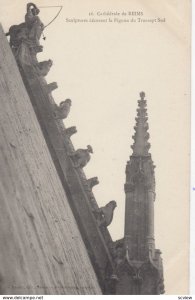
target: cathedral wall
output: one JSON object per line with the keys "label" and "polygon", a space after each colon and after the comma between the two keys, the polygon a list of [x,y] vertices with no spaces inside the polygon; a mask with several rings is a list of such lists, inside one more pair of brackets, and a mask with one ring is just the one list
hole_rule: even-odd
{"label": "cathedral wall", "polygon": [[68,202],[67,197],[58,176],[27,93],[14,58],[1,28],[0,29],[0,99],[1,103],[0,118],[0,212],[0,294],[101,294],[97,279],[88,257],[87,251],[84,245]]}

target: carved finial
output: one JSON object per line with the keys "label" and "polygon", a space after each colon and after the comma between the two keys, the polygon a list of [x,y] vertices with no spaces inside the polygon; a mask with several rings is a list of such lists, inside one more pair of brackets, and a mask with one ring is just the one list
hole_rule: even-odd
{"label": "carved finial", "polygon": [[141,101],[142,100],[144,100],[145,96],[145,92],[140,92]]}
{"label": "carved finial", "polygon": [[145,96],[145,92],[141,91],[140,94],[141,100],[138,100],[137,116],[135,120],[136,120],[136,126],[134,127],[135,133],[133,137],[134,140],[134,144],[130,147],[133,149],[133,155],[136,156],[147,156],[149,155],[148,151],[150,147],[150,144],[148,143],[149,135],[147,131],[148,127],[147,121],[148,119],[147,115],[146,100],[144,100]]}

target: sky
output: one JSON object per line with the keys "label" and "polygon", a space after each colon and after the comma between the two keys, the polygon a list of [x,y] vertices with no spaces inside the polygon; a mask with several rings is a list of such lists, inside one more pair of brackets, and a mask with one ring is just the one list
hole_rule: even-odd
{"label": "sky", "polygon": [[[163,0],[159,1],[151,0],[83,0],[79,6],[77,0],[39,0],[34,3],[38,6],[63,6],[59,15],[44,31],[47,40],[41,40],[44,50],[38,57],[39,61],[53,59],[53,65],[46,79],[48,83],[54,81],[58,82],[58,89],[52,93],[57,104],[69,97],[72,101],[71,113],[64,122],[66,127],[76,126],[78,131],[72,138],[75,148],[85,148],[89,143],[93,148],[94,152],[89,163],[84,169],[87,178],[98,176],[100,184],[94,187],[93,192],[100,207],[112,200],[116,200],[117,204],[114,214],[113,223],[108,227],[114,241],[124,236],[124,216],[125,196],[124,189],[126,164],[132,152],[130,147],[133,143],[132,137],[134,131],[137,103],[141,91],[145,91],[148,107],[148,118],[152,158],[156,167],[155,172],[156,184],[155,219],[155,232],[156,248],[161,249],[164,265],[165,287],[167,294],[188,294],[189,213],[189,174],[190,140],[190,45],[189,33],[190,7],[189,1],[173,0]],[[1,6],[1,22],[6,33],[11,25],[23,22],[26,8],[27,1],[0,0]],[[46,26],[58,13],[59,7],[41,8],[40,17]],[[138,22],[137,16],[132,17],[128,13],[133,11],[144,13],[141,17],[142,22]],[[103,15],[103,13],[120,13],[118,17]],[[99,22],[104,19],[108,22]],[[155,22],[158,18],[162,21]],[[133,23],[132,18],[137,19]]]}

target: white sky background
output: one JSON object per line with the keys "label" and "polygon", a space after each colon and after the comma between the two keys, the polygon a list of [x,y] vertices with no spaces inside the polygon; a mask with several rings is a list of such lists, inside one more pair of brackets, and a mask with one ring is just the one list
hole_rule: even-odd
{"label": "white sky background", "polygon": [[[189,54],[190,48],[189,35],[189,1],[173,0],[164,0],[160,1],[150,0],[103,0],[86,0],[79,2],[75,0],[40,0],[35,2],[38,6],[55,5],[63,5],[63,9],[57,19],[45,29],[46,40],[40,42],[44,47],[43,53],[39,54],[39,60],[52,59],[54,64],[47,78],[48,83],[54,81],[58,83],[59,88],[53,92],[53,97],[57,103],[67,98],[72,99],[72,107],[69,116],[65,121],[66,127],[76,125],[78,132],[72,138],[75,148],[85,148],[88,144],[92,145],[94,152],[89,163],[84,169],[88,178],[98,176],[100,184],[93,189],[99,207],[114,199],[118,202],[113,221],[109,229],[114,240],[123,237],[125,196],[124,189],[126,163],[132,153],[130,146],[134,143],[131,137],[134,133],[135,119],[139,92],[145,91],[148,102],[149,131],[151,147],[150,151],[155,165],[156,182],[155,227],[156,248],[161,249],[164,262],[165,290],[167,294],[188,294],[188,274],[189,222],[189,166],[190,104],[189,100],[190,74]],[[95,16],[97,11],[144,11],[144,18],[166,17],[166,23],[145,24],[135,23],[120,24],[116,23],[67,23],[65,18],[88,18],[91,11],[96,19],[101,17]],[[1,8],[0,19],[6,33],[11,25],[18,24],[24,21],[27,1],[0,0]],[[57,13],[59,8],[41,9],[40,17],[44,24],[48,24]]]}

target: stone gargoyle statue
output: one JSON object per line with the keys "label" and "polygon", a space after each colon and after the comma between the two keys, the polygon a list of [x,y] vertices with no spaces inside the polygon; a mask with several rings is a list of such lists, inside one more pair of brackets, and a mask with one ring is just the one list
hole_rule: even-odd
{"label": "stone gargoyle statue", "polygon": [[72,101],[69,99],[67,99],[63,101],[59,104],[59,106],[55,104],[53,115],[55,119],[63,119],[67,118],[68,114],[69,114],[71,105],[72,105]]}
{"label": "stone gargoyle statue", "polygon": [[90,158],[90,153],[93,153],[93,150],[91,146],[89,145],[88,144],[87,149],[78,149],[74,152],[76,153],[70,154],[70,156],[73,162],[75,167],[79,167],[82,168],[86,166],[89,161],[91,157]]}
{"label": "stone gargoyle statue", "polygon": [[50,69],[53,64],[53,62],[50,58],[49,60],[40,62],[38,63],[39,75],[44,76],[46,76],[50,70]]}
{"label": "stone gargoyle statue", "polygon": [[65,129],[65,134],[69,139],[73,134],[77,133],[77,131],[76,126],[72,126],[70,127]]}
{"label": "stone gargoyle statue", "polygon": [[95,185],[99,184],[99,182],[98,177],[93,177],[89,179],[88,178],[87,183],[90,189],[92,189]]}
{"label": "stone gargoyle statue", "polygon": [[117,206],[116,201],[112,200],[110,202],[103,207],[101,207],[97,210],[93,211],[96,218],[99,226],[104,226],[106,227],[110,225],[112,221],[114,212],[114,210]]}
{"label": "stone gargoyle statue", "polygon": [[28,47],[39,47],[40,45],[39,41],[43,31],[44,27],[44,26],[40,19],[38,15],[40,11],[34,3],[28,3],[27,5],[25,18],[25,22],[18,25],[14,25],[10,27],[9,32],[5,35],[10,35],[10,45],[15,48],[19,47],[22,42],[24,42],[30,46]]}

